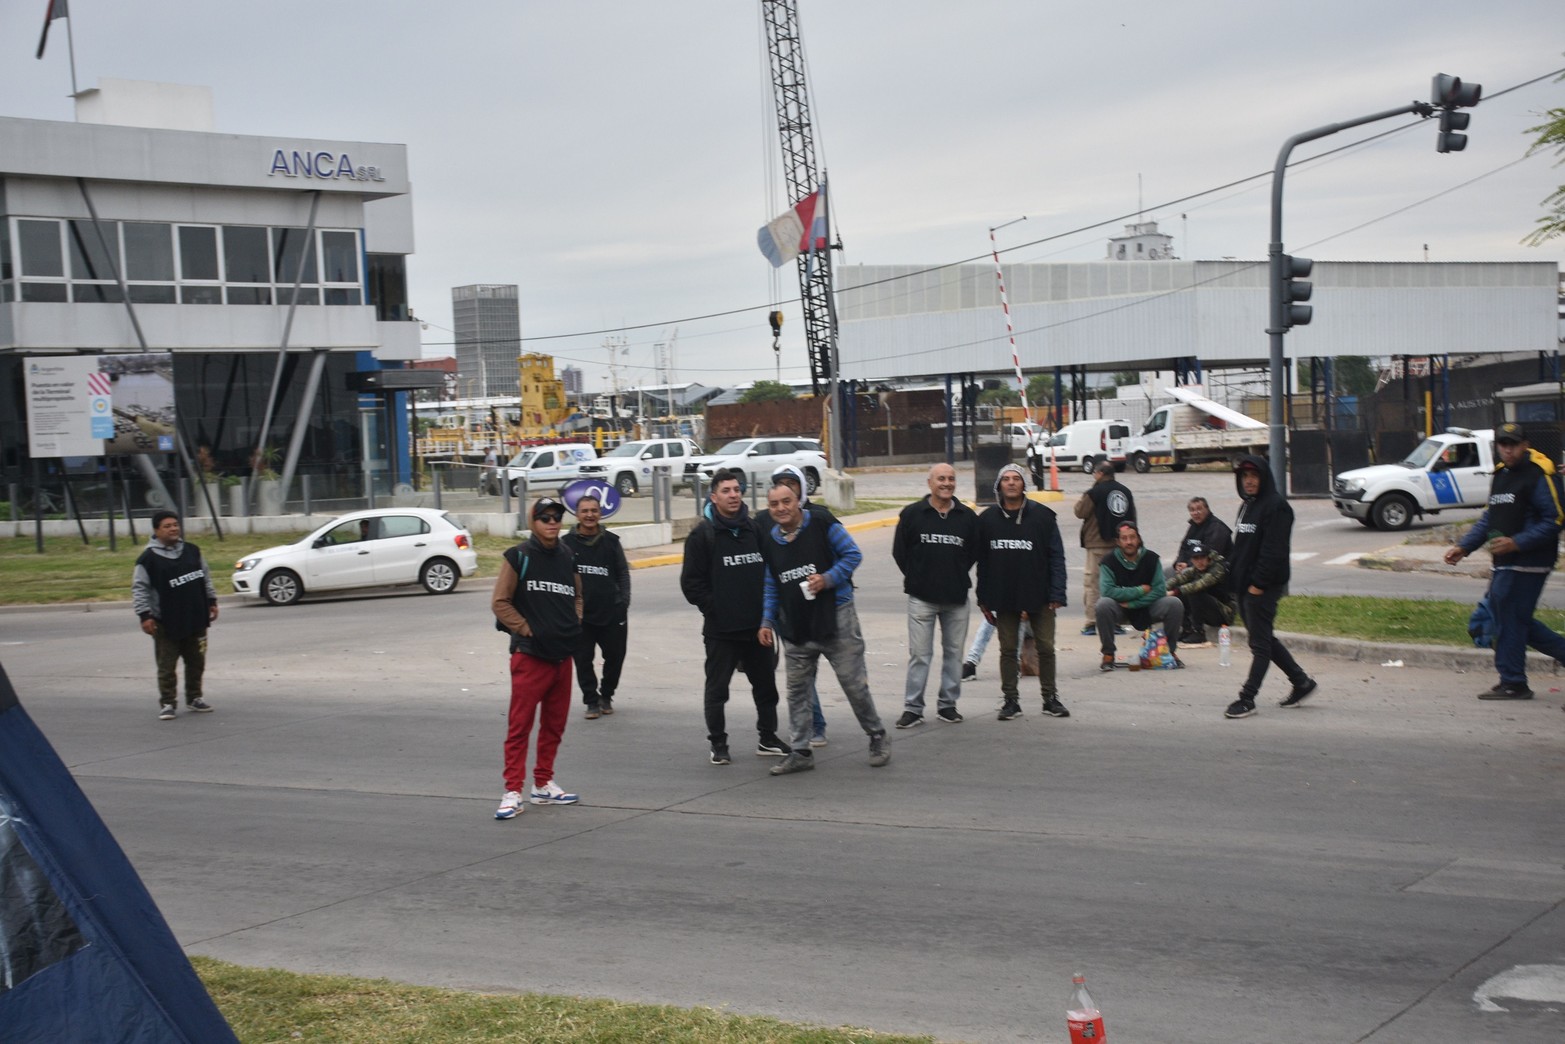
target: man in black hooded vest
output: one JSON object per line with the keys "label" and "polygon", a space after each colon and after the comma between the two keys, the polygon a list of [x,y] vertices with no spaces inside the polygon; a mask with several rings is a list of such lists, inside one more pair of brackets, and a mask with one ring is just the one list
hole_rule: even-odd
{"label": "man in black hooded vest", "polygon": [[180,519],[173,511],[161,510],[152,515],[153,536],[136,563],[133,576],[133,608],[141,622],[142,631],[154,638],[161,720],[171,720],[177,715],[177,664],[184,659],[186,706],[197,714],[213,710],[203,699],[203,680],[207,648],[207,629],[220,613],[209,568],[198,547],[183,540]]}

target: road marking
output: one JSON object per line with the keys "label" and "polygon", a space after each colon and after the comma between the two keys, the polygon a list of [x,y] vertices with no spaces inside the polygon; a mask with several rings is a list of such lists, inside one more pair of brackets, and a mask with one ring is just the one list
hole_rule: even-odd
{"label": "road marking", "polygon": [[1317,552],[1290,552],[1290,559],[1293,561],[1304,561],[1317,556]]}
{"label": "road marking", "polygon": [[1355,552],[1342,555],[1321,564],[1330,566],[1343,565],[1354,562],[1364,556],[1365,552]]}
{"label": "road marking", "polygon": [[1543,1003],[1565,1003],[1565,966],[1533,964],[1515,966],[1487,980],[1474,991],[1473,997],[1480,1011],[1501,1012],[1510,1010],[1494,1002],[1496,997]]}

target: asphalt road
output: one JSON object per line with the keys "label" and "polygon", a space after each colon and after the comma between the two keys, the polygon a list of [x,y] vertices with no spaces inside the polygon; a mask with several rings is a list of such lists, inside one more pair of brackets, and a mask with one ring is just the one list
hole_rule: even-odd
{"label": "asphalt road", "polygon": [[[0,617],[0,657],[25,703],[120,840],[188,950],[233,961],[487,990],[537,990],[730,1009],[969,1041],[1061,1040],[1071,971],[1084,970],[1115,1042],[1559,1041],[1565,1033],[1565,856],[1561,696],[1544,685],[1532,703],[1490,704],[1472,698],[1491,675],[1300,656],[1322,688],[1301,710],[1278,710],[1285,683],[1269,678],[1258,717],[1234,722],[1220,716],[1240,681],[1210,650],[1188,650],[1186,672],[1099,675],[1095,644],[1071,634],[1060,641],[1062,695],[1074,716],[1049,720],[1027,696],[1022,720],[998,722],[994,652],[963,694],[967,722],[893,733],[893,762],[875,770],[835,684],[822,685],[831,736],[814,773],[771,779],[771,760],[742,755],[728,768],[705,762],[699,620],[677,593],[677,568],[637,570],[628,671],[613,718],[570,721],[557,773],[584,801],[494,822],[507,686],[503,637],[492,631],[482,584],[442,597],[408,593],[226,608],[213,634],[207,694],[217,713],[156,721],[151,646],[126,608],[15,613]],[[1374,573],[1328,560],[1395,541],[1349,522],[1328,526],[1330,505],[1299,501],[1298,590],[1446,591],[1453,578]],[[898,712],[906,645],[902,597],[884,528],[860,534],[867,558],[858,580],[871,686],[888,723]],[[1154,547],[1178,539],[1183,498],[1200,491],[1232,518],[1228,475],[1131,476]],[[906,476],[861,476],[860,496],[904,489]],[[745,736],[748,700],[736,686],[729,731]]]}

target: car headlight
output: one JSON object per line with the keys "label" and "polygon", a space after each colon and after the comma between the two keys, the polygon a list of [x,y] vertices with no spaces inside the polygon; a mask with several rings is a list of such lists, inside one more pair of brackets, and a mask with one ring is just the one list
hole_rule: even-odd
{"label": "car headlight", "polygon": [[1365,488],[1366,482],[1365,478],[1352,478],[1342,480],[1342,485],[1345,490],[1352,491],[1361,491]]}
{"label": "car headlight", "polygon": [[261,561],[261,557],[251,557],[242,559],[236,562],[234,567],[235,571],[245,571],[253,569],[259,565]]}

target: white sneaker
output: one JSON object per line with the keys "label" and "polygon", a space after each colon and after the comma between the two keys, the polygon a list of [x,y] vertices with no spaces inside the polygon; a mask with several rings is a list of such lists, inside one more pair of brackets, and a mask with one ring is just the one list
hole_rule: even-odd
{"label": "white sneaker", "polygon": [[504,820],[512,818],[525,811],[524,796],[520,791],[506,791],[503,796],[499,805],[494,814],[494,818],[498,820]]}
{"label": "white sneaker", "polygon": [[579,795],[574,793],[568,793],[558,786],[555,781],[551,780],[542,786],[535,786],[531,792],[530,799],[533,804],[545,805],[552,804],[573,804],[579,802]]}

